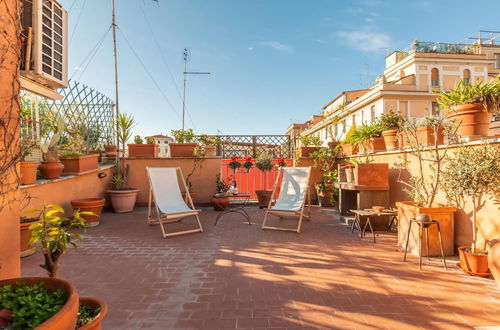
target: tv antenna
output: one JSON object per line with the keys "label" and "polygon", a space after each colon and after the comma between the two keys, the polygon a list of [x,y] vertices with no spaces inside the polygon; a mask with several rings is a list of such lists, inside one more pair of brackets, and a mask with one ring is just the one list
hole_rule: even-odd
{"label": "tv antenna", "polygon": [[184,48],[183,56],[184,62],[184,69],[183,76],[184,74],[183,95],[182,124],[182,128],[184,131],[185,127],[185,117],[186,97],[186,88],[187,76],[188,74],[195,75],[208,75],[211,73],[209,72],[188,72],[187,69],[187,64],[189,57],[189,53],[187,48]]}

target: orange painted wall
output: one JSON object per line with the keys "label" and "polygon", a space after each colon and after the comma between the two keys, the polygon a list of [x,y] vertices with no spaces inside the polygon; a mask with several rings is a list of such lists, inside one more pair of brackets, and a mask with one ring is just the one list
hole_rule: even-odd
{"label": "orange painted wall", "polygon": [[[106,191],[109,187],[109,181],[112,176],[113,167],[102,170],[97,170],[94,172],[74,177],[62,178],[62,179],[41,184],[32,185],[20,188],[21,194],[22,212],[31,209],[40,209],[43,205],[52,204],[61,205],[66,211],[66,216],[72,215],[72,210],[70,201],[74,199],[99,197],[106,198]],[[105,178],[99,178],[98,174],[103,172],[107,174]]]}
{"label": "orange painted wall", "polygon": [[[146,166],[155,167],[180,167],[185,178],[193,166],[194,157],[176,157],[174,158],[130,158],[126,159],[126,164],[130,165],[129,176],[129,186],[140,189],[137,199],[137,203],[145,205],[148,201],[149,185],[146,170]],[[205,157],[200,168],[196,171],[191,180],[193,186],[195,203],[209,203],[215,192],[216,182],[216,174],[221,172],[222,159],[219,157]]]}

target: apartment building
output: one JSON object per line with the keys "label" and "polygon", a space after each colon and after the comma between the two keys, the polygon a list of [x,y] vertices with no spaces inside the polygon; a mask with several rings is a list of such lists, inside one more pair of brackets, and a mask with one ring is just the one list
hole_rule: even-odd
{"label": "apartment building", "polygon": [[158,156],[161,157],[168,157],[169,155],[169,144],[174,142],[174,138],[160,134],[159,135],[155,135],[147,137],[145,138],[152,138],[154,139],[156,144],[159,144],[159,149]]}
{"label": "apartment building", "polygon": [[[467,80],[473,82],[478,79],[485,81],[500,75],[500,32],[488,31],[480,31],[457,44],[434,42],[422,42],[415,40],[407,50],[395,51],[386,56],[386,65],[383,74],[379,76],[369,88],[361,90],[354,90],[344,91],[323,107],[320,114],[313,117],[321,116],[320,120],[309,120],[302,124],[293,124],[287,129],[286,134],[294,134],[293,140],[298,140],[299,135],[319,135],[325,147],[329,141],[342,139],[351,126],[374,122],[377,117],[392,110],[397,112],[408,118],[419,118],[440,114],[435,93],[439,91],[449,91],[461,80]],[[500,120],[496,116],[493,120]],[[300,133],[296,132],[300,126]]]}

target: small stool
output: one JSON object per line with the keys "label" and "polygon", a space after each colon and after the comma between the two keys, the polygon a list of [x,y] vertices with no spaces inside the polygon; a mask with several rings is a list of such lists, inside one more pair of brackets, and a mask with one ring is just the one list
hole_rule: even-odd
{"label": "small stool", "polygon": [[427,230],[426,231],[426,245],[427,259],[430,260],[429,255],[429,227],[433,225],[437,225],[438,234],[441,252],[444,266],[445,270],[447,269],[442,240],[440,229],[440,225],[438,221],[432,219],[426,214],[418,214],[416,218],[411,218],[408,230],[407,237],[407,241],[405,246],[404,261],[406,261],[407,252],[408,246],[411,230],[412,223],[416,223],[419,227],[419,270],[423,269],[422,268],[422,241],[423,229]]}

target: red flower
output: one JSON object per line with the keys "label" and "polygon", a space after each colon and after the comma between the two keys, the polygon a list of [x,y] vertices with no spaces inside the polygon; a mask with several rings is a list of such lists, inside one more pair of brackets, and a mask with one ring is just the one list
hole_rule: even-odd
{"label": "red flower", "polygon": [[238,156],[235,156],[231,157],[231,160],[234,161],[238,161],[239,159],[239,157]]}
{"label": "red flower", "polygon": [[355,165],[351,164],[349,164],[348,167],[349,168],[353,169],[354,167],[355,169]]}
{"label": "red flower", "polygon": [[244,158],[246,160],[244,161],[250,162],[252,159],[252,157],[248,156]]}

